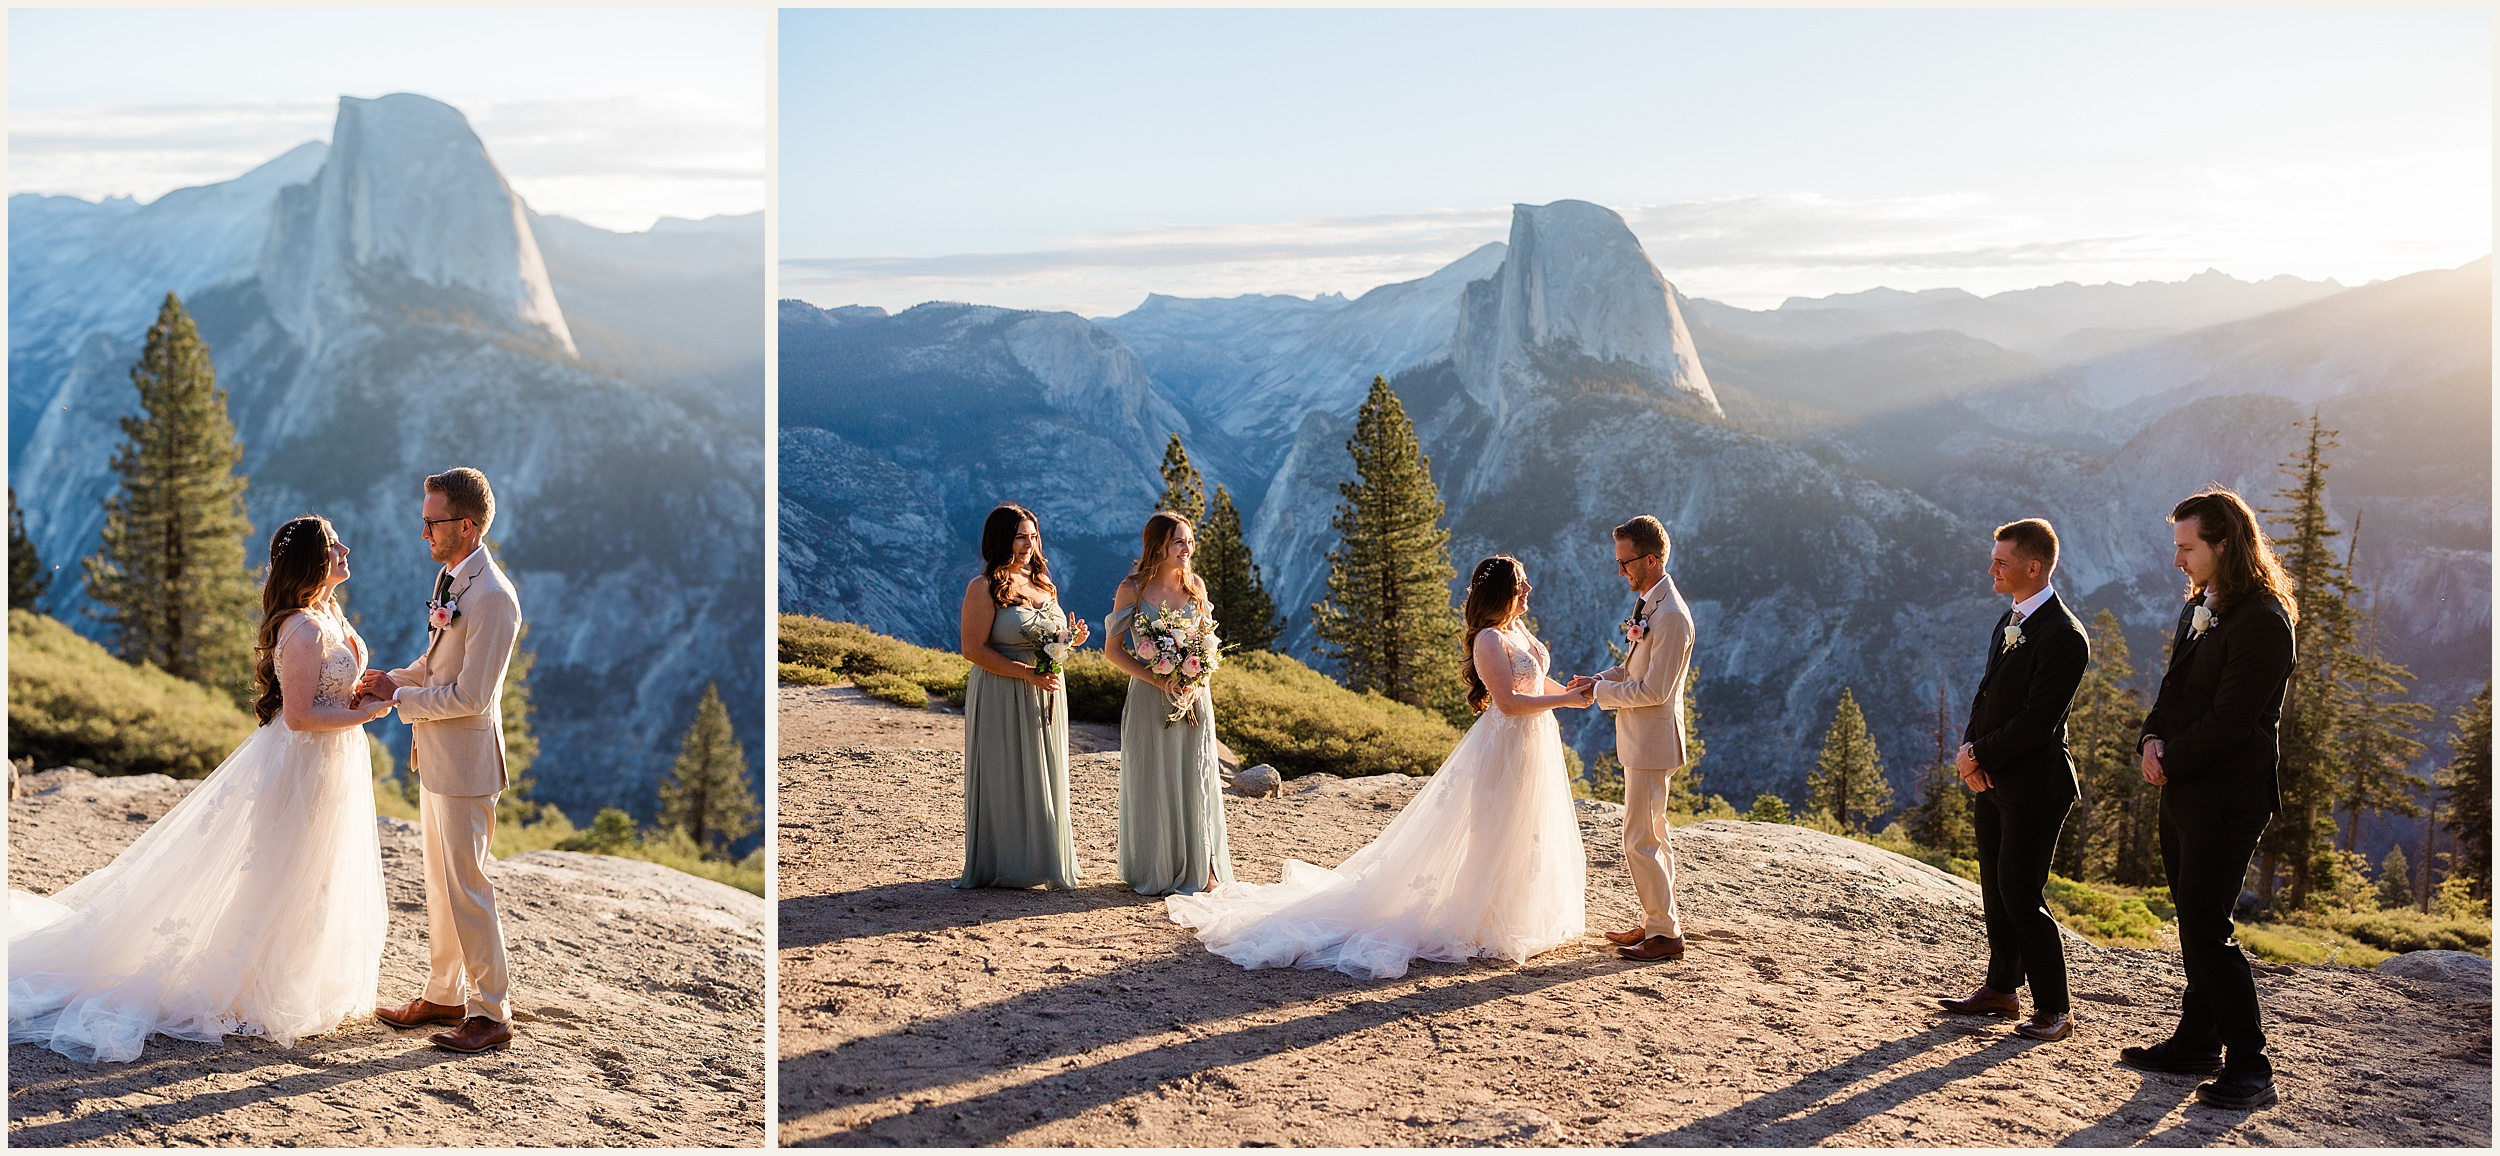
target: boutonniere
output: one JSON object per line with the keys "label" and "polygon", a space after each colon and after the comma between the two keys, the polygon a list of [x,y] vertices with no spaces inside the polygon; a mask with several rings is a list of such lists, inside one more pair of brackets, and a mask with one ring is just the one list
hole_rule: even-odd
{"label": "boutonniere", "polygon": [[2019,646],[2026,639],[2019,623],[2009,623],[2005,628],[2003,634],[2003,649],[2009,652]]}
{"label": "boutonniere", "polygon": [[2214,614],[2202,603],[2197,603],[2192,610],[2190,620],[2190,628],[2191,638],[2198,638],[2212,627],[2217,620]]}
{"label": "boutonniere", "polygon": [[1621,624],[1621,628],[1628,643],[1636,643],[1645,637],[1648,630],[1646,617],[1636,616],[1626,618]]}
{"label": "boutonniere", "polygon": [[458,599],[448,598],[440,601],[432,601],[428,603],[428,620],[430,629],[439,630],[444,629],[460,615]]}

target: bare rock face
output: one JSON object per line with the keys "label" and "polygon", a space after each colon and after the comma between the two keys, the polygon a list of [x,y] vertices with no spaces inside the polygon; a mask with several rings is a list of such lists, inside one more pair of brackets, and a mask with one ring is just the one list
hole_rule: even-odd
{"label": "bare rock face", "polygon": [[1281,774],[1270,765],[1262,763],[1243,769],[1233,777],[1232,784],[1235,791],[1247,797],[1260,798],[1273,797],[1282,793],[1283,781]]}
{"label": "bare rock face", "polygon": [[[10,1147],[92,1144],[301,1147],[574,1146],[758,1147],[764,1143],[763,964],[767,902],[759,896],[642,861],[545,850],[491,863],[512,969],[516,1042],[508,1052],[461,1058],[428,1046],[423,1031],[398,1032],[362,1016],[286,1050],[240,1035],[219,1046],[157,1038],[130,1064],[78,1064],[35,1044],[10,1046]],[[25,777],[40,789],[9,804],[9,885],[47,895],[104,865],[198,785],[161,776],[97,777],[67,767]],[[380,998],[396,1003],[421,991],[428,959],[419,831],[414,823],[383,816],[377,825],[392,923],[381,966]]]}
{"label": "bare rock face", "polygon": [[2403,953],[2381,962],[2376,969],[2379,973],[2417,980],[2464,985],[2478,991],[2485,999],[2489,998],[2493,980],[2493,964],[2490,958],[2466,952],[2450,950],[2424,950]]}

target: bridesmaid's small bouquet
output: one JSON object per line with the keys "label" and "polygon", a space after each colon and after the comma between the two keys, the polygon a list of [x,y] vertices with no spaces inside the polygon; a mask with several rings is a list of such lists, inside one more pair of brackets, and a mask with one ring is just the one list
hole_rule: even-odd
{"label": "bridesmaid's small bouquet", "polygon": [[[1026,641],[1035,651],[1034,670],[1037,675],[1064,674],[1067,658],[1080,639],[1081,624],[1057,612],[1028,619],[1020,631]],[[1052,697],[1046,692],[1042,700],[1047,708]]]}
{"label": "bridesmaid's small bouquet", "polygon": [[1179,685],[1166,726],[1178,722],[1197,723],[1191,706],[1194,695],[1205,687],[1220,664],[1221,645],[1213,618],[1196,610],[1163,611],[1149,604],[1141,606],[1131,641],[1133,655],[1156,674],[1172,680]]}

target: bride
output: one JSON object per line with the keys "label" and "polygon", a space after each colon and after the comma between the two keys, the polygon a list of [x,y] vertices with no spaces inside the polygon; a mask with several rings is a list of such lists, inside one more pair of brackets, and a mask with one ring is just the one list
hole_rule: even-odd
{"label": "bride", "polygon": [[1519,962],[1584,934],[1585,859],[1553,710],[1588,706],[1588,692],[1569,690],[1548,677],[1549,651],[1522,626],[1531,587],[1517,558],[1496,554],[1475,566],[1465,600],[1467,702],[1482,715],[1413,800],[1373,841],[1332,870],[1287,858],[1277,885],[1230,883],[1204,894],[1166,897],[1170,919],[1193,929],[1209,950],[1246,967],[1332,968],[1358,977],[1395,978],[1416,958],[1455,962],[1486,955]]}
{"label": "bride", "polygon": [[362,725],[391,710],[388,699],[357,708],[350,698],[367,655],[362,640],[341,616],[333,592],[348,576],[347,549],[324,518],[308,515],[288,521],[272,537],[255,658],[259,727],[199,786],[108,865],[47,898],[11,889],[7,989],[10,1043],[38,1042],[81,1062],[135,1060],[150,1033],[213,1043],[228,1034],[260,1035],[286,1046],[374,1007],[379,965],[388,923],[376,829],[370,751]]}

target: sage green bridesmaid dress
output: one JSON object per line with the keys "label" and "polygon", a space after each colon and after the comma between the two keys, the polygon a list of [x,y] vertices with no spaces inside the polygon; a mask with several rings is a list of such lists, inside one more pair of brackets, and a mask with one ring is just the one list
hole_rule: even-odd
{"label": "sage green bridesmaid dress", "polygon": [[[1069,784],[1067,690],[1047,695],[1023,680],[1000,676],[976,666],[969,673],[965,699],[965,866],[955,887],[1073,888],[1082,878],[1074,853]],[[1058,607],[1000,606],[990,631],[989,644],[1009,660],[1030,664],[1037,655],[1022,633],[1026,623],[1061,617]]]}
{"label": "sage green bridesmaid dress", "polygon": [[[1172,708],[1169,696],[1152,682],[1131,678],[1122,716],[1118,848],[1120,879],[1142,895],[1195,894],[1233,880],[1223,804],[1221,772],[1217,761],[1214,711],[1206,695],[1198,696],[1193,709],[1195,722],[1164,723]],[[1114,610],[1106,622],[1106,645],[1128,646],[1140,612],[1134,604]]]}

